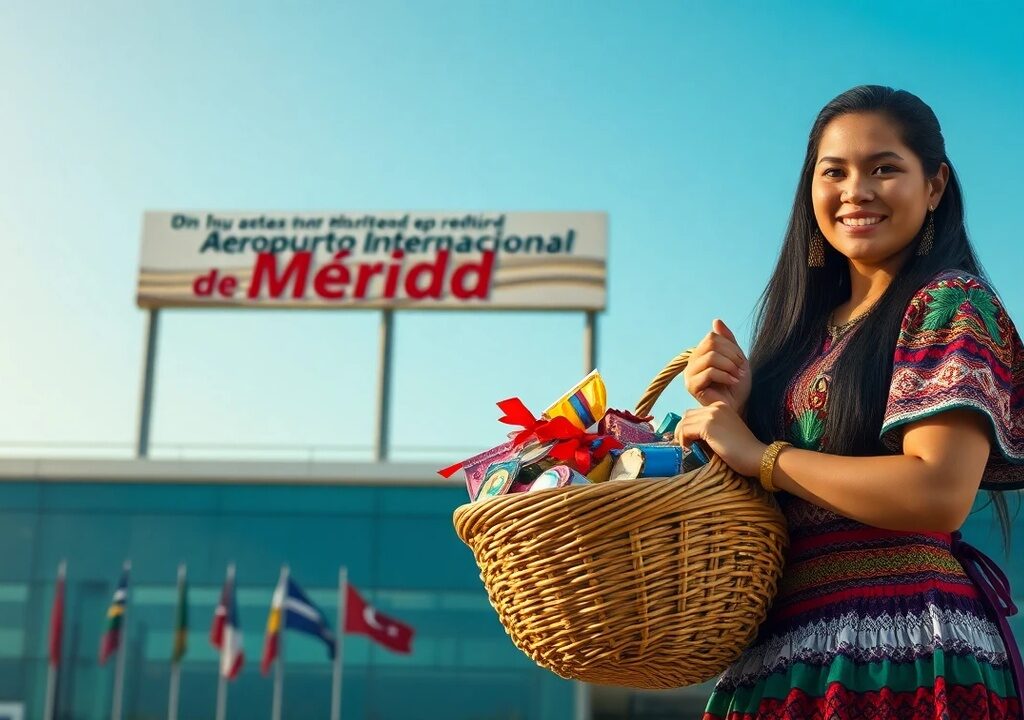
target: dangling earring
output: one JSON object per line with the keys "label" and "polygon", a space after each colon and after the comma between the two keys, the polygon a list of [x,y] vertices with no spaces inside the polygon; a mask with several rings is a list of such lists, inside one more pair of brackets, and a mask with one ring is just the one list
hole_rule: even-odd
{"label": "dangling earring", "polygon": [[824,267],[825,263],[824,250],[824,239],[819,227],[816,225],[812,233],[809,247],[808,262],[808,266],[817,268]]}
{"label": "dangling earring", "polygon": [[934,224],[934,207],[929,205],[929,214],[926,227],[922,237],[916,254],[920,256],[927,255],[933,247],[934,233],[935,235]]}

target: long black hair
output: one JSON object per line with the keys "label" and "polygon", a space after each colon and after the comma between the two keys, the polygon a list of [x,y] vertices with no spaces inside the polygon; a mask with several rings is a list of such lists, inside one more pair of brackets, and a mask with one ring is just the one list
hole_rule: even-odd
{"label": "long black hair", "polygon": [[[904,144],[918,156],[927,178],[935,177],[942,162],[950,168],[948,182],[934,216],[934,243],[927,255],[916,255],[922,231],[912,240],[912,253],[834,364],[829,389],[829,404],[843,411],[827,413],[823,433],[830,453],[852,456],[891,454],[878,439],[892,374],[895,346],[906,307],[916,291],[943,269],[962,269],[988,281],[969,240],[964,218],[964,203],[958,178],[948,157],[938,119],[928,105],[910,92],[877,85],[859,85],[839,95],[821,109],[812,127],[786,233],[777,264],[757,306],[750,360],[754,381],[747,407],[747,422],[752,432],[765,443],[787,436],[781,411],[784,391],[797,370],[824,341],[829,312],[851,297],[848,259],[824,241],[825,267],[808,267],[809,241],[817,225],[811,198],[812,177],[822,134],[832,119],[851,113],[879,113],[894,123]],[[1009,548],[1009,519],[1006,502],[999,492],[988,493],[1002,528],[1004,547]]]}

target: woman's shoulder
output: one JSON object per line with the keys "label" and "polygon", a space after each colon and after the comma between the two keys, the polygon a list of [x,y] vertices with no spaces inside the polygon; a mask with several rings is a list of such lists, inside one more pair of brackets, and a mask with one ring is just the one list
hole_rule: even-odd
{"label": "woman's shoulder", "polygon": [[947,268],[936,273],[917,290],[915,295],[930,294],[934,291],[953,288],[962,290],[966,292],[972,289],[980,289],[992,295],[996,294],[994,288],[988,280],[977,274],[958,268]]}
{"label": "woman's shoulder", "polygon": [[901,326],[900,338],[906,340],[907,336],[943,332],[958,328],[962,331],[973,331],[976,335],[998,341],[1014,334],[1015,330],[996,291],[990,282],[978,274],[957,268],[950,268],[939,271],[914,292],[906,308]]}
{"label": "woman's shoulder", "polygon": [[897,428],[936,413],[955,408],[967,408],[982,412],[990,419],[995,440],[982,480],[982,490],[1024,489],[1024,344],[1002,302],[989,282],[977,274],[958,269],[948,269],[935,274],[913,295],[903,318],[894,354],[892,379],[880,436],[882,443],[893,452],[899,452],[900,438]]}

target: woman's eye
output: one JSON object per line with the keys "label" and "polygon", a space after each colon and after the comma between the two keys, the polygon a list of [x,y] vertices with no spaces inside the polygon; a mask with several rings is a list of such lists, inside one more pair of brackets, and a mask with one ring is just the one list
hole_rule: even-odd
{"label": "woman's eye", "polygon": [[884,166],[880,166],[875,170],[881,170],[879,169],[887,168],[894,171],[898,169],[893,166],[885,165]]}
{"label": "woman's eye", "polygon": [[834,172],[841,172],[841,170],[837,168],[827,168],[822,174],[823,176],[828,177],[836,177],[836,175],[832,175],[829,173]]}

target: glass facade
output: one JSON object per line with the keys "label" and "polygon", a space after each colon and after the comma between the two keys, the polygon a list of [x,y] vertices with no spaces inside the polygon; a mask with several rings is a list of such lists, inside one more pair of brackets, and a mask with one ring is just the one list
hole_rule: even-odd
{"label": "glass facade", "polygon": [[[258,671],[271,596],[282,564],[335,624],[338,570],[344,564],[351,584],[377,609],[415,627],[412,655],[393,654],[361,635],[345,636],[342,718],[572,718],[575,686],[538,667],[512,645],[488,603],[472,555],[454,534],[450,515],[466,495],[461,488],[439,487],[68,482],[0,482],[0,702],[24,702],[26,720],[42,718],[46,684],[49,617],[58,562],[67,559],[65,638],[57,717],[89,720],[109,718],[115,661],[99,667],[97,656],[106,613],[124,558],[132,561],[126,644],[125,720],[166,718],[178,563],[187,563],[190,591],[188,650],[181,672],[180,719],[213,718],[217,691],[217,656],[207,637],[228,562],[237,563],[237,600],[246,658],[242,675],[229,685],[228,718],[269,717],[273,681]],[[290,632],[285,640],[284,718],[328,718],[332,667],[322,642]]]}

